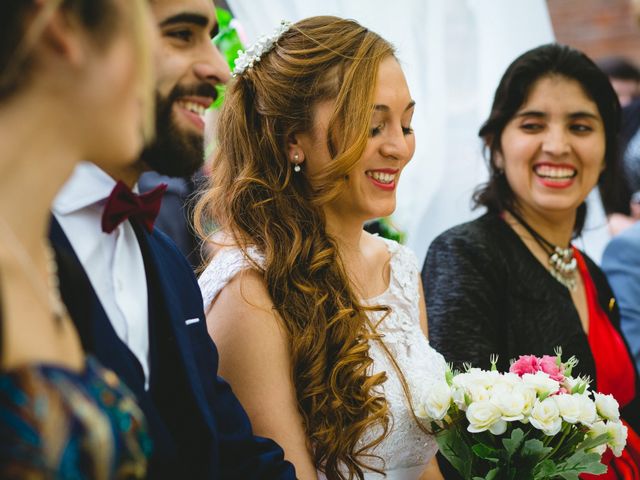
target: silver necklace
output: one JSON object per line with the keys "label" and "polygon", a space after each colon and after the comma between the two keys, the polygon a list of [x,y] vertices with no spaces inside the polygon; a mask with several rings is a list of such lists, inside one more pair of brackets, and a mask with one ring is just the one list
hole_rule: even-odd
{"label": "silver necklace", "polygon": [[559,246],[552,243],[546,239],[529,225],[524,219],[513,211],[509,210],[510,214],[531,234],[533,238],[548,256],[549,271],[552,277],[572,292],[577,288],[577,261],[574,256],[573,249],[571,245],[565,248]]}
{"label": "silver necklace", "polygon": [[20,240],[18,239],[13,230],[5,220],[0,217],[0,232],[6,240],[6,244],[12,250],[14,255],[20,266],[25,273],[37,295],[38,300],[47,308],[51,310],[56,320],[60,322],[67,316],[67,311],[63,303],[60,295],[58,278],[54,252],[48,243],[44,243],[47,262],[47,281],[43,279],[39,270],[36,266],[33,260]]}

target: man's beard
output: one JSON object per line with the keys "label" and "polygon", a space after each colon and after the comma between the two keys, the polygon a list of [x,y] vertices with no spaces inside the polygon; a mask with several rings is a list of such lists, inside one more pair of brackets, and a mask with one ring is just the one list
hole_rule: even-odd
{"label": "man's beard", "polygon": [[157,92],[156,97],[156,135],[154,141],[143,150],[141,160],[154,171],[170,177],[190,177],[204,164],[204,144],[203,135],[190,131],[185,131],[178,126],[173,116],[173,106],[177,99],[185,96],[194,95],[209,97],[215,100],[217,93],[215,87],[209,84],[202,84],[196,87],[186,87],[176,86],[168,97],[163,97]]}

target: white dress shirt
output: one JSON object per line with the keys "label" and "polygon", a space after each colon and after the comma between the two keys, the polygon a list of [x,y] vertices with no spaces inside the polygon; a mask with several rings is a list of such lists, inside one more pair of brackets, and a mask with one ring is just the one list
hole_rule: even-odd
{"label": "white dress shirt", "polygon": [[82,162],[76,168],[73,174],[56,197],[53,204],[53,212],[77,255],[116,333],[140,361],[145,377],[145,388],[148,389],[149,371],[149,342],[148,295],[146,277],[142,253],[135,233],[129,221],[122,222],[111,234],[103,233],[101,225],[102,214],[107,199],[116,183],[114,179],[92,163]]}

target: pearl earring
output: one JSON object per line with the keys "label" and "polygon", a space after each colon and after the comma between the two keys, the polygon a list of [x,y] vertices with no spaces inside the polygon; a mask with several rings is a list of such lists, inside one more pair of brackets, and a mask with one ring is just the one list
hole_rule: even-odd
{"label": "pearl earring", "polygon": [[301,167],[299,161],[299,154],[296,152],[293,157],[295,164],[293,168],[294,172],[298,173],[299,172],[301,171]]}

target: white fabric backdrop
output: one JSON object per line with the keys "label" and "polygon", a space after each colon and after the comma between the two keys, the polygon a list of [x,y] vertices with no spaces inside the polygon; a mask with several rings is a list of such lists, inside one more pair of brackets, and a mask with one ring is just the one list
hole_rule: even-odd
{"label": "white fabric backdrop", "polygon": [[[422,263],[430,241],[446,229],[480,214],[470,210],[470,198],[474,187],[486,179],[487,173],[476,131],[488,113],[496,86],[507,65],[521,53],[532,47],[555,40],[545,0],[326,0],[315,2],[307,0],[226,0],[243,27],[249,42],[273,30],[282,19],[294,21],[313,15],[327,14],[355,19],[395,44],[413,96],[417,103],[413,124],[417,141],[416,155],[404,172],[398,193],[398,206],[393,221],[408,234],[407,244],[414,250]],[[586,235],[583,245],[597,261],[606,237],[601,229]],[[604,222],[601,209],[590,223],[602,226]]]}

